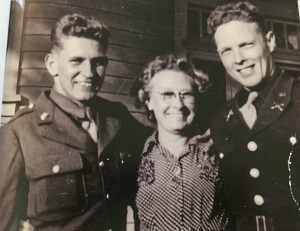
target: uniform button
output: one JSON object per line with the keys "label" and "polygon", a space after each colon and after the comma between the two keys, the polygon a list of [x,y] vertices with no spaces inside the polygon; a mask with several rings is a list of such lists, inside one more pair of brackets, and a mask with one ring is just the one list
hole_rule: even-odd
{"label": "uniform button", "polygon": [[253,168],[251,169],[250,170],[250,175],[254,178],[255,178],[259,177],[260,173],[260,172],[257,168]]}
{"label": "uniform button", "polygon": [[106,198],[109,199],[110,199],[110,194],[106,194]]}
{"label": "uniform button", "polygon": [[100,161],[99,164],[100,167],[104,167],[104,162],[102,161]]}
{"label": "uniform button", "polygon": [[254,203],[259,206],[263,205],[264,203],[264,198],[260,195],[255,195],[254,198]]}
{"label": "uniform button", "polygon": [[291,136],[289,140],[292,145],[294,145],[298,142],[297,141],[296,137],[292,136]]}
{"label": "uniform button", "polygon": [[257,145],[254,141],[250,141],[247,146],[248,150],[253,152],[257,150]]}
{"label": "uniform button", "polygon": [[52,172],[54,173],[58,173],[60,170],[60,166],[56,164],[56,166],[55,164],[52,168]]}
{"label": "uniform button", "polygon": [[224,154],[223,153],[219,153],[220,160],[221,159],[225,158],[224,157]]}

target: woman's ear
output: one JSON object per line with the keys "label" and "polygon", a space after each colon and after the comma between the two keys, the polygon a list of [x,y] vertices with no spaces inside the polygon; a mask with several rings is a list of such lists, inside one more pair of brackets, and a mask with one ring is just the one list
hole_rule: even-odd
{"label": "woman's ear", "polygon": [[58,76],[58,69],[57,62],[55,54],[51,53],[50,53],[46,55],[45,60],[45,64],[48,71],[53,77]]}
{"label": "woman's ear", "polygon": [[149,111],[153,110],[153,103],[151,99],[150,97],[150,99],[145,101],[145,105],[147,106]]}
{"label": "woman's ear", "polygon": [[274,50],[276,46],[276,42],[275,35],[273,32],[274,31],[270,31],[266,34],[265,38],[266,36],[266,41],[269,48],[270,53],[272,53]]}

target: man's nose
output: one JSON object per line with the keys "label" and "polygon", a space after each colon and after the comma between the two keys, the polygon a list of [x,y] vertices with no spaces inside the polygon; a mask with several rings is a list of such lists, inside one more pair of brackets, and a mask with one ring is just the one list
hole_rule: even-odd
{"label": "man's nose", "polygon": [[92,77],[93,75],[93,71],[94,73],[93,68],[93,66],[91,62],[89,61],[87,61],[83,63],[82,70],[82,74],[86,77]]}
{"label": "man's nose", "polygon": [[234,58],[234,62],[237,64],[239,64],[243,62],[244,60],[244,58],[241,50],[239,49],[235,49],[233,52]]}

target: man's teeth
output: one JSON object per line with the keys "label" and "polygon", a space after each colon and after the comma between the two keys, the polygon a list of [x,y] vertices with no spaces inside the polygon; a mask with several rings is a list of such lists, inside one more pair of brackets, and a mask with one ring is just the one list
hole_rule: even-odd
{"label": "man's teeth", "polygon": [[88,87],[92,86],[92,83],[84,82],[78,82],[76,83],[82,86]]}
{"label": "man's teeth", "polygon": [[248,67],[246,68],[240,69],[240,73],[244,74],[248,74],[252,71],[252,67]]}

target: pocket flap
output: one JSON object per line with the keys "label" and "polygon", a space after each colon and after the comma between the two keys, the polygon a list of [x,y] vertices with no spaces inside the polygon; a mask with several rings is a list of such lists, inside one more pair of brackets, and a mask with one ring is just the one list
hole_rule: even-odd
{"label": "pocket flap", "polygon": [[27,162],[26,163],[26,169],[28,177],[32,179],[36,179],[42,177],[50,175],[56,175],[68,172],[78,171],[82,169],[83,168],[83,164],[81,156],[79,152],[80,151],[73,150],[75,151],[71,151],[64,153],[56,154],[42,155],[44,156],[29,157]]}

